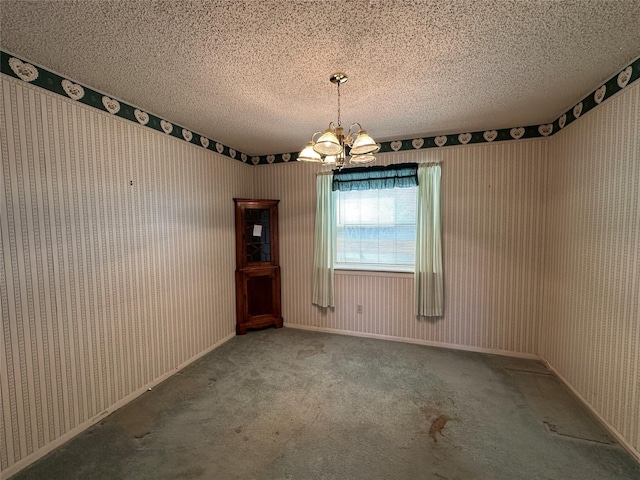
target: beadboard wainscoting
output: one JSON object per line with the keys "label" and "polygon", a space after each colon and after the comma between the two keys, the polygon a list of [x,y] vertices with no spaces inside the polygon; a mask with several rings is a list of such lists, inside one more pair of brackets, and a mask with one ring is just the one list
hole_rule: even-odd
{"label": "beadboard wainscoting", "polygon": [[640,84],[636,83],[550,139],[545,272],[545,296],[539,352],[604,421],[614,428],[640,459]]}
{"label": "beadboard wainscoting", "polygon": [[0,464],[3,476],[11,474],[234,334],[235,320],[234,283],[234,219],[232,198],[253,195],[249,166],[1,74],[2,90],[0,118],[2,122],[0,224],[1,364]]}
{"label": "beadboard wainscoting", "polygon": [[[311,284],[315,199],[315,173],[319,167],[302,164],[263,166],[256,167],[256,194],[260,197],[280,199],[280,238],[283,290],[283,316],[287,326],[338,331],[479,350],[526,355],[537,355],[538,320],[542,303],[542,273],[544,253],[544,200],[546,193],[547,139],[449,147],[419,151],[379,155],[379,164],[426,161],[442,161],[443,242],[445,286],[445,315],[436,319],[417,319],[414,314],[413,279],[411,275],[353,272],[339,272],[336,276],[336,309],[322,309],[311,305]],[[357,313],[357,305],[363,305],[363,314]]]}

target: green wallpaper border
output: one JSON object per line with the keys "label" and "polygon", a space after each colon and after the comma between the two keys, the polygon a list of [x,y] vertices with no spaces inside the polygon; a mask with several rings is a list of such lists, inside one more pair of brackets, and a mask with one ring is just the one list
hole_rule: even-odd
{"label": "green wallpaper border", "polygon": [[[0,49],[0,72],[65,97],[152,129],[240,161],[248,162],[250,157],[244,153],[235,150],[217,141],[204,136],[172,122],[142,110],[134,106],[61,76],[38,65],[30,63],[22,58],[4,51]],[[106,105],[115,106],[104,99],[117,101],[117,110],[110,111]],[[139,120],[137,115],[147,122]],[[64,83],[67,87],[66,91]]]}
{"label": "green wallpaper border", "polygon": [[[87,105],[218,153],[241,162],[253,165],[286,163],[295,161],[299,152],[290,152],[258,156],[250,156],[185,128],[88,87],[61,76],[16,55],[0,50],[0,72]],[[523,126],[493,130],[466,132],[436,136],[394,140],[381,143],[380,153],[436,148],[448,146],[506,141],[552,136],[579,118],[640,78],[640,56],[552,122],[547,124]]]}

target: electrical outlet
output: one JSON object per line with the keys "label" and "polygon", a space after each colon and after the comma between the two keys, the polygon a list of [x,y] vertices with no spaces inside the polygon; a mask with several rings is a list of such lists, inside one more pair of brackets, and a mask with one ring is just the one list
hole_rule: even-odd
{"label": "electrical outlet", "polygon": [[359,304],[357,306],[357,312],[358,314],[362,314],[363,312],[363,305]]}

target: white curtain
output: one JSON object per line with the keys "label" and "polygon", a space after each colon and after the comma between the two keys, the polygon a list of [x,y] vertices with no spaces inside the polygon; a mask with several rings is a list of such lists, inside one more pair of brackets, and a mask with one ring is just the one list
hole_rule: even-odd
{"label": "white curtain", "polygon": [[444,308],[443,276],[440,215],[440,186],[441,168],[439,164],[421,164],[418,169],[418,201],[416,217],[416,247],[415,270],[415,312],[417,316],[435,317],[442,316]]}
{"label": "white curtain", "polygon": [[336,227],[335,196],[332,190],[333,172],[318,172],[316,182],[317,193],[314,243],[314,247],[312,303],[321,307],[334,307],[334,261],[336,249]]}

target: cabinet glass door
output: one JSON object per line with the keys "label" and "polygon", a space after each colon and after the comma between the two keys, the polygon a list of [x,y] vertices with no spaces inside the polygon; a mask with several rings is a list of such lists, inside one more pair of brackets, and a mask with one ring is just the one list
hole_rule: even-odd
{"label": "cabinet glass door", "polygon": [[263,209],[245,209],[245,219],[246,259],[247,263],[267,262],[271,262],[270,225],[270,209],[267,208]]}

